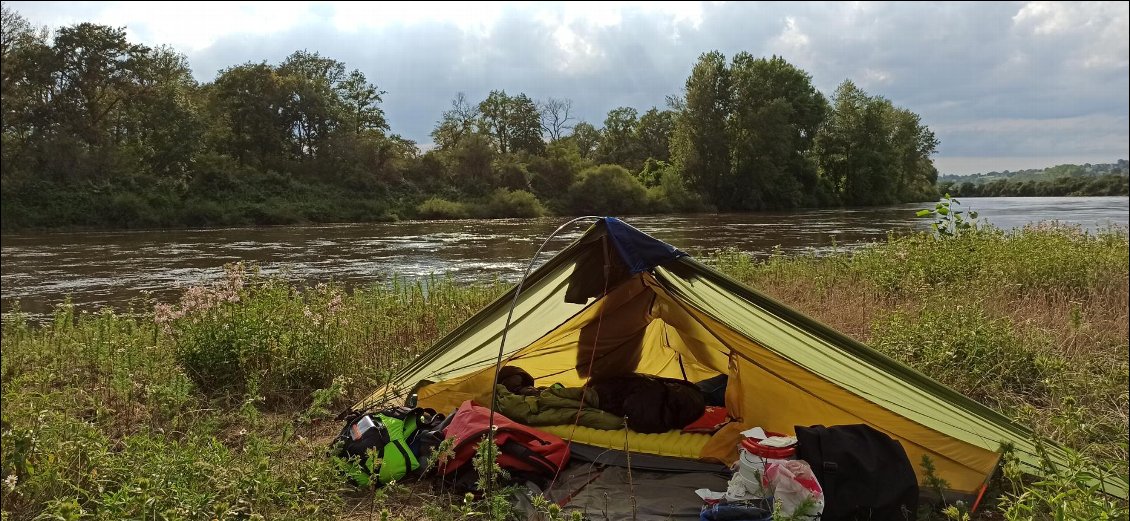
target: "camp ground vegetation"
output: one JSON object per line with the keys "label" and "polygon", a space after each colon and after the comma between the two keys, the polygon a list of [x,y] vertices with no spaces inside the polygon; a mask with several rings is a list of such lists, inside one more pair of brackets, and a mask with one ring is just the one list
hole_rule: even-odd
{"label": "camp ground vegetation", "polygon": [[[479,501],[423,484],[358,489],[347,484],[343,473],[357,469],[327,456],[326,445],[341,426],[331,416],[369,391],[508,288],[504,283],[462,284],[440,277],[347,289],[333,283],[302,287],[256,273],[255,266],[231,265],[223,281],[188,289],[175,303],[136,302],[131,312],[82,313],[64,304],[45,323],[33,324],[17,311],[4,316],[2,336],[2,519],[358,519],[460,519],[502,512],[510,503],[497,497]],[[1091,232],[1041,224],[1011,232],[974,227],[950,235],[922,234],[891,238],[861,250],[821,256],[773,256],[761,261],[733,251],[703,257],[720,270],[914,367],[1072,449],[1077,464],[1057,470],[1042,481],[1023,480],[1005,465],[977,519],[1127,519],[1126,503],[1097,493],[1088,478],[1098,471],[1126,477],[1128,426],[1128,237],[1125,228]],[[968,504],[930,506],[933,518],[964,519]]]}

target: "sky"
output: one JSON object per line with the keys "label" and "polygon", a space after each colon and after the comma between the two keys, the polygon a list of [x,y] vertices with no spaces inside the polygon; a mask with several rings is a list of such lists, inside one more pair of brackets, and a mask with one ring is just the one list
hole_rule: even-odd
{"label": "sky", "polygon": [[277,63],[296,50],[316,51],[361,71],[386,94],[382,105],[393,131],[428,147],[432,129],[457,92],[476,102],[495,89],[539,99],[571,98],[577,117],[600,126],[609,109],[628,105],[642,112],[653,106],[664,107],[666,96],[680,94],[699,54],[717,49],[729,58],[742,50],[757,56],[780,56],[809,73],[816,88],[829,97],[844,79],[919,114],[941,142],[934,160],[943,175],[1046,167],[1063,163],[1107,163],[1130,157],[1130,2],[974,2],[940,3],[802,2],[798,3],[668,2],[467,3],[456,2],[4,2],[34,24],[56,27],[87,21],[126,28],[132,41],[148,45],[168,44],[186,55],[199,82],[212,81],[220,69],[248,62]]}

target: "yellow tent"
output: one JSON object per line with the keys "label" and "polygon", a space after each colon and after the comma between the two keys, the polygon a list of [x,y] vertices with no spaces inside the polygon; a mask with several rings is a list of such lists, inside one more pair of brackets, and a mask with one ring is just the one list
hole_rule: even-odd
{"label": "yellow tent", "polygon": [[[637,372],[696,381],[724,373],[729,375],[726,408],[737,420],[696,446],[698,458],[733,463],[741,431],[756,425],[775,432],[792,433],[796,425],[868,424],[900,441],[913,464],[927,454],[955,493],[975,494],[997,467],[1001,443],[1012,444],[1024,470],[1038,475],[1043,469],[1034,434],[995,411],[754,290],[744,286],[614,218],[602,218],[570,246],[529,275],[516,301],[513,290],[496,300],[403,369],[388,386],[378,390],[357,406],[406,397],[416,391],[420,406],[450,411],[469,398],[489,405],[497,355],[512,302],[514,306],[503,354],[503,364],[520,367],[535,377],[538,385],[581,385],[592,375]],[[623,449],[624,436],[574,440]],[[1066,460],[1061,447],[1044,441],[1044,450],[1054,462]],[[1107,492],[1126,498],[1126,483],[1118,479],[1105,484]],[[674,444],[677,433],[640,442],[644,445]],[[557,434],[576,434],[579,429],[556,429]]]}

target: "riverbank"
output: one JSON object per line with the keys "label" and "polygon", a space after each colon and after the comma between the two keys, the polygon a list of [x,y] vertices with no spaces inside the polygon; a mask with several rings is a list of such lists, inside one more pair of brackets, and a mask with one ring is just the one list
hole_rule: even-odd
{"label": "riverbank", "polygon": [[[297,289],[282,279],[257,276],[253,269],[233,267],[221,282],[188,290],[178,304],[159,306],[140,317],[79,313],[64,305],[46,325],[34,326],[9,313],[3,327],[3,506],[5,519],[30,519],[42,513],[71,518],[202,518],[335,519],[360,512],[388,510],[390,517],[454,519],[477,507],[424,489],[399,489],[374,495],[346,488],[323,449],[338,425],[329,419],[335,411],[368,390],[505,290],[506,284],[465,284],[447,279],[368,286],[349,291],[332,284]],[[854,252],[755,259],[729,252],[708,259],[723,271],[993,407],[1079,452],[1086,461],[1126,471],[1128,426],[1128,296],[1130,242],[1124,229],[1086,234],[1078,229],[1043,226],[1008,232],[988,230],[940,241],[926,235],[899,236]],[[1025,508],[1068,508],[1067,517],[1095,516],[1102,511],[1124,519],[1126,507],[1089,494],[1069,475],[1019,493],[1004,488],[1004,500],[987,508],[1018,516]],[[1053,505],[1051,495],[1067,492]]]}

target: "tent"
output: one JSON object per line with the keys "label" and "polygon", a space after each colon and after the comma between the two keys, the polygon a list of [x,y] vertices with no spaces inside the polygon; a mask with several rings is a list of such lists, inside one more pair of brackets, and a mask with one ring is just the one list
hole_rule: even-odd
{"label": "tent", "polygon": [[[412,362],[356,407],[417,395],[419,405],[446,411],[469,399],[489,405],[496,361],[505,329],[503,363],[520,367],[535,377],[537,385],[582,385],[592,375],[637,372],[697,381],[723,373],[730,375],[725,397],[728,411],[737,419],[693,448],[700,460],[733,463],[742,431],[753,426],[790,434],[796,425],[868,424],[900,441],[923,482],[919,462],[927,455],[954,493],[976,495],[997,467],[1002,443],[1011,443],[1024,471],[1039,475],[1044,467],[1034,434],[999,413],[914,370],[694,260],[681,251],[611,217],[598,219],[582,236],[530,274],[523,284],[497,299]],[[1067,461],[1063,448],[1045,441],[1042,448],[1052,461]],[[577,441],[623,449],[624,437]],[[1117,479],[1105,484],[1107,492],[1126,498],[1126,482]],[[639,443],[670,444],[678,434]],[[504,328],[513,303],[509,329]]]}

